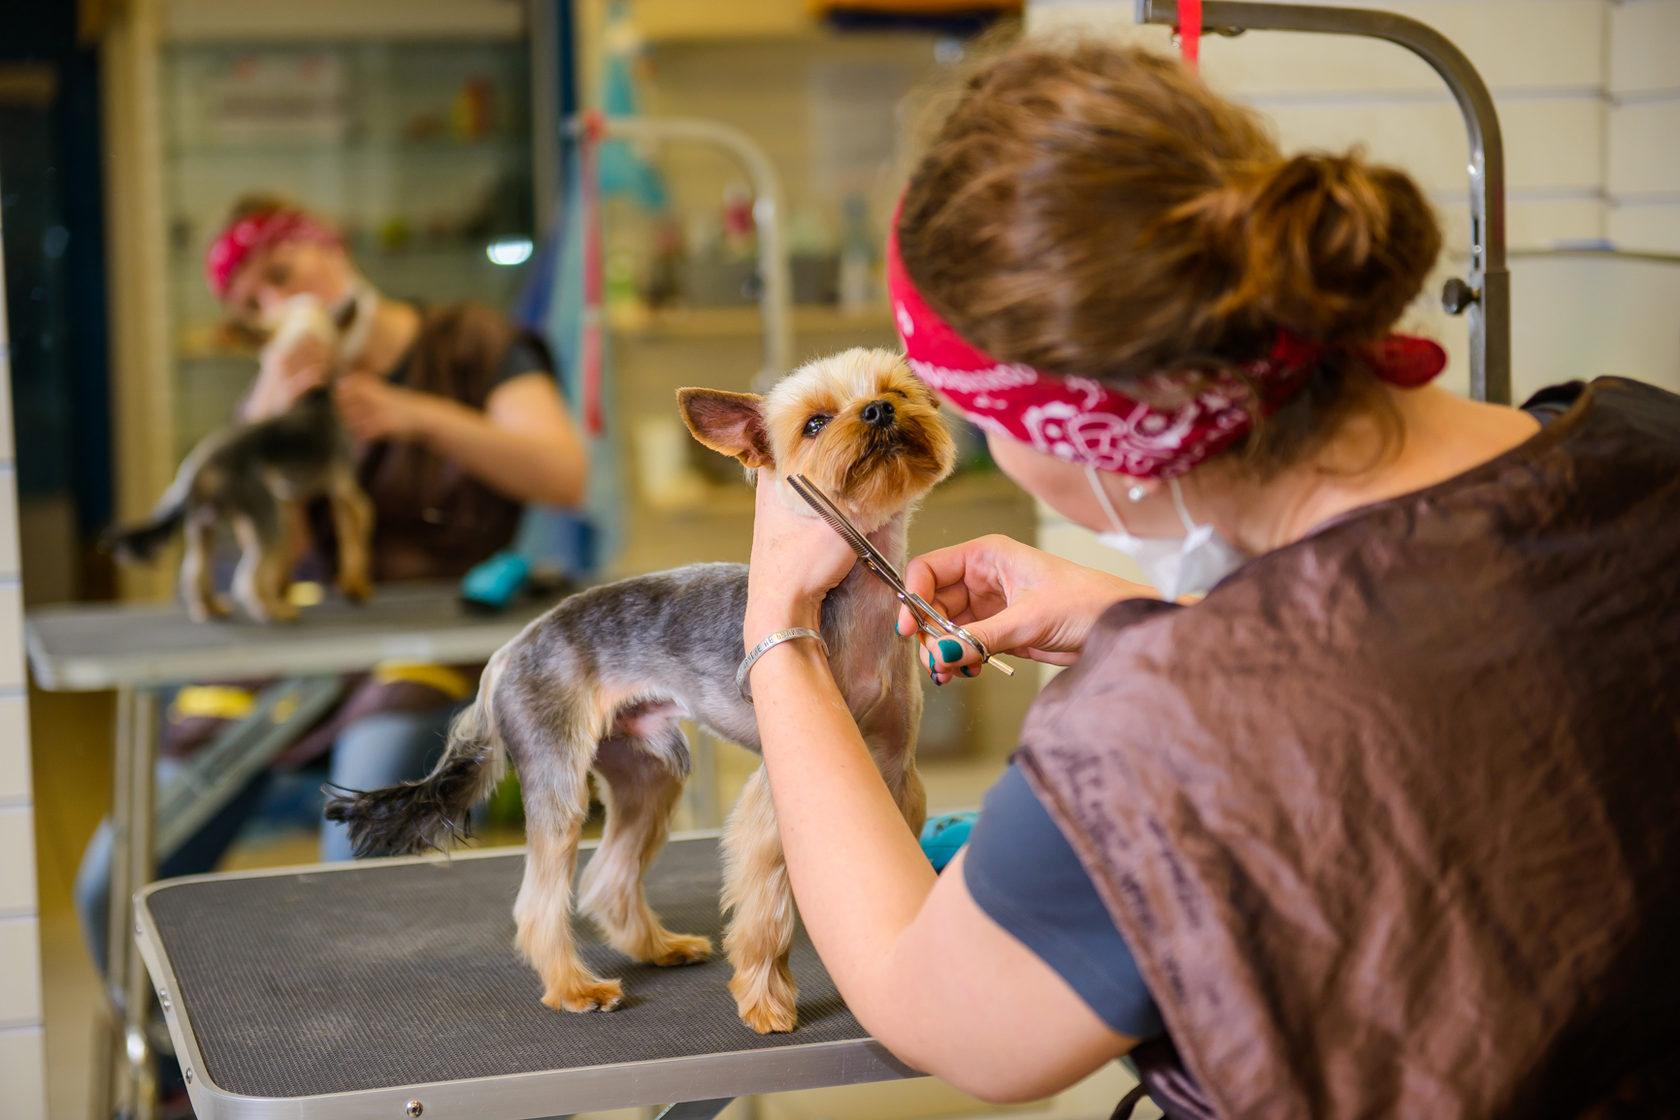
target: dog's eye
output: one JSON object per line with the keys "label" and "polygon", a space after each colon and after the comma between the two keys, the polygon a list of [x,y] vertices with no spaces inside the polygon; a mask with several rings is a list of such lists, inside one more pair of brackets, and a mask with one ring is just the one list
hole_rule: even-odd
{"label": "dog's eye", "polygon": [[808,437],[813,437],[820,433],[833,417],[827,415],[819,414],[807,419],[803,429],[803,434]]}

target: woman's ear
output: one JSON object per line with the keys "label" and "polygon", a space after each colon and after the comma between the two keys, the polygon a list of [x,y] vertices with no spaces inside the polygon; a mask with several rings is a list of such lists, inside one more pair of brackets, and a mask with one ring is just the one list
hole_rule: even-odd
{"label": "woman's ear", "polygon": [[736,458],[747,468],[775,467],[762,412],[763,397],[703,388],[683,388],[678,391],[678,404],[685,423],[698,441],[711,449]]}

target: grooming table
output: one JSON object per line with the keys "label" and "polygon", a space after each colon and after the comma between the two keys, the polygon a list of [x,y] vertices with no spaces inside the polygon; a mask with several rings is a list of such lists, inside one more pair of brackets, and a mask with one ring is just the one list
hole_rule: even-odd
{"label": "grooming table", "polygon": [[282,678],[262,696],[254,712],[208,750],[206,782],[233,781],[239,772],[261,767],[337,698],[339,674],[368,669],[382,662],[470,663],[483,661],[556,600],[519,600],[501,614],[477,614],[461,606],[455,584],[381,587],[365,606],[333,599],[305,609],[297,623],[266,625],[239,620],[197,624],[176,604],[108,604],[53,606],[29,610],[25,620],[26,644],[34,682],[47,691],[117,690],[112,817],[116,840],[112,856],[109,988],[126,1011],[125,1035],[112,1055],[112,1066],[127,1069],[119,1085],[121,1113],[144,1120],[151,1115],[144,970],[135,947],[129,901],[135,889],[153,880],[158,832],[179,831],[192,808],[190,795],[166,806],[173,819],[156,821],[153,772],[158,691],[177,685],[230,679]]}
{"label": "grooming table", "polygon": [[[892,1058],[849,1014],[801,928],[790,961],[800,990],[796,1031],[761,1037],[741,1023],[726,985],[732,971],[719,954],[704,964],[663,969],[629,962],[578,922],[580,956],[599,975],[623,979],[626,1005],[613,1013],[557,1013],[540,1004],[541,983],[515,951],[511,907],[524,869],[521,849],[378,861],[267,872],[190,877],[152,884],[137,895],[140,948],[150,969],[199,1120],[402,1118],[512,1120],[669,1103],[672,1119],[707,1120],[740,1095],[921,1076]],[[707,834],[672,841],[645,878],[650,903],[672,930],[720,938],[718,840]]]}

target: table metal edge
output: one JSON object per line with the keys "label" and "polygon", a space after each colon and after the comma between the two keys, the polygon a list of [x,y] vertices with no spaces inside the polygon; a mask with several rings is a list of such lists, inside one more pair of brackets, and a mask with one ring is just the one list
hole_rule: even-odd
{"label": "table metal edge", "polygon": [[[873,1037],[558,1070],[533,1072],[287,1098],[257,1097],[231,1092],[213,1081],[186,1017],[176,977],[148,905],[150,896],[161,888],[229,877],[215,873],[153,882],[134,895],[138,947],[164,1007],[166,1025],[183,1069],[193,1071],[187,1090],[200,1120],[365,1120],[403,1116],[409,1100],[419,1100],[435,1115],[507,1120],[603,1109],[627,1108],[926,1076],[899,1061]],[[267,869],[238,875],[247,878],[366,868],[368,860],[339,864]],[[524,849],[507,847],[462,853],[452,858],[484,858],[513,855]],[[434,855],[381,860],[387,865],[443,862]],[[716,839],[717,829],[672,836],[672,840]],[[497,1108],[486,1108],[485,1093],[497,1090]]]}
{"label": "table metal edge", "polygon": [[325,636],[283,644],[284,656],[273,657],[274,645],[260,645],[263,654],[247,657],[237,656],[240,649],[259,648],[259,642],[211,650],[169,651],[105,658],[79,654],[58,654],[43,650],[32,635],[28,643],[29,659],[40,687],[49,691],[94,691],[120,687],[150,688],[214,680],[363,671],[384,660],[444,664],[478,662],[488,658],[519,633],[515,629],[477,627],[417,638],[394,638],[382,635],[363,639]]}
{"label": "table metal edge", "polygon": [[[456,861],[506,857],[526,854],[526,845],[503,845],[401,856],[376,857],[251,869],[234,872],[211,872],[154,880],[134,892],[135,903],[142,903],[158,890],[191,884],[227,880],[347,872],[387,866],[426,864],[445,866]],[[686,842],[721,839],[724,830],[720,828],[680,830],[669,835],[665,846]],[[580,839],[578,851],[590,851],[600,846],[601,838]]]}

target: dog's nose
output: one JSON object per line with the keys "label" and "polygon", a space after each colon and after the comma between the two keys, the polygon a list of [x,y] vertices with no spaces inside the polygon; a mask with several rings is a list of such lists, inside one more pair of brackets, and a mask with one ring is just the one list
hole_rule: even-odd
{"label": "dog's nose", "polygon": [[861,419],[868,425],[880,427],[890,426],[894,421],[894,408],[890,402],[883,400],[875,400],[865,405],[861,412]]}

